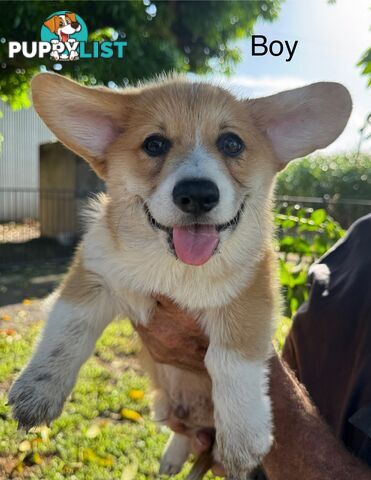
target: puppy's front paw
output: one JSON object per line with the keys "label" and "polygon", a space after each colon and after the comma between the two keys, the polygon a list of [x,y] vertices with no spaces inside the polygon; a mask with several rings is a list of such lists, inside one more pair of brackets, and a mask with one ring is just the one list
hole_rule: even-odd
{"label": "puppy's front paw", "polygon": [[217,435],[217,452],[213,455],[224,465],[230,479],[238,480],[245,480],[249,478],[249,474],[258,466],[265,455],[269,452],[272,442],[272,437],[269,431],[263,432],[253,437],[246,438],[242,435],[232,441],[228,441],[221,435]]}
{"label": "puppy's front paw", "polygon": [[159,474],[162,475],[166,475],[170,476],[175,475],[181,471],[183,464],[181,464],[173,463],[170,459],[168,460],[164,458],[161,461],[160,465]]}
{"label": "puppy's front paw", "polygon": [[44,423],[49,424],[51,421],[59,416],[62,410],[64,402],[67,396],[64,389],[60,386],[50,373],[35,369],[34,371],[26,369],[16,381],[11,388],[9,395],[8,402],[13,408],[13,416],[18,422],[20,428],[30,429],[30,428]]}
{"label": "puppy's front paw", "polygon": [[175,475],[180,472],[190,452],[190,444],[189,439],[185,436],[173,433],[170,438],[166,446],[165,451],[161,460],[160,469],[158,473],[168,475]]}
{"label": "puppy's front paw", "polygon": [[[242,419],[239,424],[235,423],[233,429],[229,423],[229,428],[217,431],[216,440],[216,448],[214,452],[214,457],[224,465],[229,476],[235,480],[245,480],[249,478],[249,474],[260,464],[262,459],[270,450],[272,443],[272,437],[271,412],[268,405],[266,409],[258,411],[255,418],[249,418]],[[246,416],[255,414],[252,412],[246,414]]]}

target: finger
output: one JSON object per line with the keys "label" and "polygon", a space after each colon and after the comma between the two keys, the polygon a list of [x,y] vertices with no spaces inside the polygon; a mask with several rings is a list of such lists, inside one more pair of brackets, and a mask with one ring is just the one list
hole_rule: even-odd
{"label": "finger", "polygon": [[212,473],[216,476],[224,477],[226,474],[225,470],[222,464],[218,462],[215,462],[212,467]]}
{"label": "finger", "polygon": [[196,435],[192,437],[191,442],[191,447],[193,452],[198,455],[207,450],[211,448],[213,441],[212,437],[207,433],[203,431],[199,431]]}
{"label": "finger", "polygon": [[173,417],[170,417],[167,422],[167,426],[173,431],[176,433],[183,434],[187,434],[187,427],[181,422]]}

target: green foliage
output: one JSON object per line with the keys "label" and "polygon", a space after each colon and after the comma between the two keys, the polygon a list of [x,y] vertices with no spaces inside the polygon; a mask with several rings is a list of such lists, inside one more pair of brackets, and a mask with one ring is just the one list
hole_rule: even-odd
{"label": "green foliage", "polygon": [[371,48],[369,48],[363,55],[360,60],[358,64],[358,66],[362,67],[362,74],[366,76],[368,79],[368,86],[371,87]]}
{"label": "green foliage", "polygon": [[282,211],[276,213],[275,220],[278,238],[280,283],[283,288],[285,304],[285,316],[291,318],[298,308],[308,298],[307,277],[309,266],[319,258],[343,236],[344,231],[339,224],[330,217],[324,209],[303,209],[298,206],[288,207]]}
{"label": "green foliage", "polygon": [[362,200],[371,200],[371,155],[352,155],[324,156],[310,157],[295,161],[288,165],[289,166],[278,175],[276,192],[278,196],[320,197],[331,203],[328,208],[330,214],[345,227],[349,226],[355,219],[369,212],[371,207],[352,204],[347,205],[340,203],[349,199]]}
{"label": "green foliage", "polygon": [[14,59],[8,59],[8,41],[39,41],[41,27],[45,19],[56,10],[68,9],[79,14],[86,22],[91,40],[101,41],[115,39],[128,41],[124,61],[99,59],[64,63],[61,73],[69,75],[86,84],[102,83],[107,85],[111,81],[120,86],[170,70],[185,72],[206,73],[212,71],[218,71],[225,74],[231,73],[233,65],[239,60],[239,50],[231,45],[233,41],[250,35],[257,19],[273,20],[278,15],[280,0],[220,1],[169,1],[153,2],[149,0],[117,1],[89,1],[81,2],[67,0],[63,2],[34,0],[26,2],[18,2],[8,1],[2,2],[2,14],[0,18],[1,37],[7,42],[0,42],[0,63],[2,68],[0,79],[0,97],[17,109],[29,105],[27,93],[30,78],[41,69],[52,69],[54,63],[49,58],[41,59],[27,59],[17,55]]}

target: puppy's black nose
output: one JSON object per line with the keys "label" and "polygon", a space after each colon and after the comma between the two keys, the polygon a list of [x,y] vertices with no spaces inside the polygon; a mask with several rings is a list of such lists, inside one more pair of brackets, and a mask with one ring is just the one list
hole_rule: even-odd
{"label": "puppy's black nose", "polygon": [[74,29],[77,29],[79,25],[79,23],[77,22],[72,22],[71,25]]}
{"label": "puppy's black nose", "polygon": [[183,212],[195,215],[197,215],[208,212],[218,204],[220,195],[219,194],[219,190],[216,184],[209,180],[205,179],[187,179],[181,181],[175,185],[173,192],[173,201]]}

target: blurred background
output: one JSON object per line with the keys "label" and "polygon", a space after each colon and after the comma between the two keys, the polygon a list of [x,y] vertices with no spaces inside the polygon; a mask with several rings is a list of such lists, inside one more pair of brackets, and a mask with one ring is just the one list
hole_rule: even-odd
{"label": "blurred background", "polygon": [[[261,96],[320,80],[340,81],[347,86],[354,100],[354,109],[346,130],[333,145],[309,158],[295,162],[280,175],[277,187],[277,212],[299,218],[296,214],[322,209],[346,229],[355,219],[371,210],[371,116],[371,63],[370,12],[368,0],[340,1],[314,0],[310,2],[291,0],[211,1],[166,1],[136,0],[131,1],[79,2],[39,1],[1,2],[0,35],[0,93],[2,117],[0,129],[2,144],[0,156],[0,271],[34,271],[35,262],[63,271],[82,232],[80,213],[88,197],[104,188],[103,184],[83,161],[60,145],[35,113],[30,101],[29,81],[36,72],[51,70],[70,76],[87,85],[103,84],[111,88],[126,87],[164,72],[174,71],[220,83],[243,97]],[[90,41],[123,40],[129,42],[123,59],[98,59],[59,63],[46,58],[8,58],[8,42],[13,40],[30,42],[39,40],[41,27],[46,17],[61,9],[68,9],[79,14],[87,24]],[[286,56],[251,56],[251,37],[253,33],[266,36],[269,41],[278,40],[299,43],[291,62],[286,62]],[[0,283],[0,304],[11,303],[10,291],[21,290],[14,298],[24,295],[25,286],[7,285],[3,274]],[[36,286],[28,285],[30,295],[43,295],[52,285],[40,281]]]}
{"label": "blurred background", "polygon": [[[276,346],[280,349],[289,328],[292,316],[307,296],[307,274],[309,266],[341,238],[351,223],[371,211],[371,79],[370,0],[334,0],[164,1],[135,0],[131,1],[0,1],[0,128],[1,140],[0,163],[0,478],[22,478],[125,480],[157,478],[158,459],[169,432],[158,432],[148,417],[147,382],[133,358],[136,348],[130,323],[124,322],[110,326],[98,344],[95,354],[83,369],[78,383],[62,417],[54,422],[52,428],[36,429],[28,435],[18,431],[6,403],[6,393],[12,380],[29,356],[43,318],[39,301],[61,281],[83,229],[79,215],[89,197],[105,188],[84,161],[59,144],[36,114],[30,102],[29,81],[35,73],[48,70],[72,77],[87,85],[105,85],[111,88],[124,87],[171,70],[222,84],[241,97],[261,96],[321,80],[342,82],[350,91],[354,102],[353,114],[345,131],[333,145],[306,158],[294,161],[277,178],[275,220],[280,279],[284,296],[284,315],[279,323],[275,338]],[[86,23],[90,41],[123,40],[128,42],[123,60],[79,60],[75,62],[56,63],[48,59],[8,58],[8,41],[39,41],[41,26],[47,17],[58,10],[69,10],[78,14]],[[299,42],[293,58],[251,55],[251,37],[254,33],[272,40]]]}

